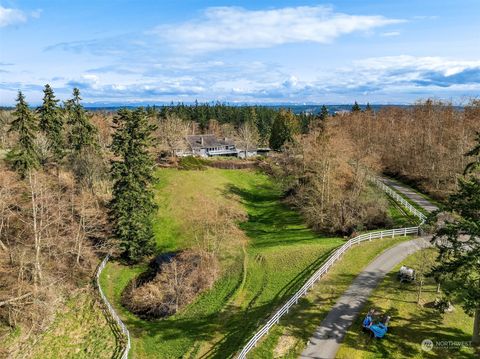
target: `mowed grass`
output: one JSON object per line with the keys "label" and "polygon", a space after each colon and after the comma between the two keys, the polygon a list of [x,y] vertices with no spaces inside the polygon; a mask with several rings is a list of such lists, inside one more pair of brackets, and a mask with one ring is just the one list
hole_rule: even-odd
{"label": "mowed grass", "polygon": [[259,343],[249,357],[254,358],[297,358],[306,346],[307,342],[314,332],[316,328],[331,309],[335,303],[365,266],[386,249],[411,238],[405,237],[378,239],[364,242],[350,249],[315,286],[311,289],[307,295],[301,299],[297,305],[293,307],[287,315],[281,319],[279,325],[273,328],[263,341]]}
{"label": "mowed grass", "polygon": [[89,291],[85,291],[71,298],[62,312],[58,313],[54,322],[33,347],[28,355],[29,358],[42,359],[59,358],[57,359],[77,358],[81,359],[98,358],[114,358],[118,357],[116,342],[112,329],[105,316],[93,293]]}
{"label": "mowed grass", "polygon": [[338,238],[325,238],[316,234],[307,228],[300,216],[281,202],[281,189],[265,175],[251,170],[232,170],[210,169],[203,171],[183,171],[164,169],[158,171],[157,199],[160,207],[155,223],[156,240],[160,252],[177,250],[190,247],[193,242],[188,230],[188,219],[194,210],[203,210],[199,195],[210,198],[219,203],[244,211],[248,219],[238,225],[244,230],[238,238],[232,238],[227,253],[221,259],[223,274],[212,289],[200,296],[197,300],[177,314],[165,320],[144,321],[127,312],[120,304],[121,293],[129,281],[145,269],[145,264],[129,267],[113,262],[108,265],[101,278],[103,288],[123,318],[133,337],[132,358],[167,358],[192,357],[228,358],[233,356],[273,311],[301,286],[331,252],[343,242]]}
{"label": "mowed grass", "polygon": [[[405,264],[416,269],[425,257],[421,252],[417,252],[393,269],[373,293],[366,308],[375,308],[391,316],[389,331],[386,337],[381,340],[371,339],[360,330],[363,317],[359,317],[349,330],[336,358],[350,359],[391,358],[474,358],[473,349],[468,347],[443,349],[435,346],[432,351],[426,352],[421,349],[421,340],[428,339],[434,341],[449,341],[466,342],[470,341],[473,328],[473,318],[466,315],[460,306],[454,304],[455,310],[450,313],[441,314],[435,309],[431,307],[432,302],[442,294],[436,293],[436,285],[432,279],[428,278],[424,287],[420,305],[417,305],[417,289],[414,283],[402,284],[397,280],[396,275],[401,265]],[[435,250],[429,248],[423,252],[430,256],[436,256]]]}

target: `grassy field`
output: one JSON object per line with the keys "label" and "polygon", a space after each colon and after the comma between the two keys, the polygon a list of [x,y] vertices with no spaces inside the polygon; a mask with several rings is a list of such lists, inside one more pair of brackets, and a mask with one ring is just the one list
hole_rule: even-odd
{"label": "grassy field", "polygon": [[45,359],[56,358],[60,359],[75,358],[81,359],[94,358],[117,358],[115,337],[105,316],[93,295],[90,291],[85,291],[73,297],[66,305],[64,311],[58,313],[54,323],[33,347],[26,357],[38,359]]}
{"label": "grassy field", "polygon": [[175,315],[165,320],[144,321],[125,311],[119,303],[121,292],[130,280],[145,269],[145,265],[129,267],[116,263],[109,263],[101,279],[103,288],[118,310],[133,335],[133,358],[159,358],[198,357],[225,358],[232,357],[276,307],[299,288],[331,251],[343,242],[338,238],[322,238],[308,229],[298,214],[281,203],[281,190],[266,175],[250,170],[230,170],[210,169],[203,171],[183,171],[162,169],[158,171],[157,199],[160,206],[155,225],[157,243],[160,251],[171,251],[189,247],[192,240],[188,230],[188,220],[193,210],[202,210],[202,204],[206,198],[245,213],[247,219],[239,225],[243,229],[236,238],[232,238],[221,260],[223,274],[212,289],[202,295],[193,303]]}
{"label": "grassy field", "polygon": [[410,238],[406,237],[396,237],[398,238],[379,239],[363,243],[353,248],[340,259],[325,277],[314,286],[307,296],[301,299],[297,306],[293,307],[289,314],[284,317],[277,326],[272,329],[269,334],[257,347],[252,353],[252,358],[297,358],[305,347],[308,340],[314,331],[316,327],[327,314],[340,296],[348,287],[363,268],[379,254],[388,248]]}
{"label": "grassy field", "polygon": [[[374,292],[366,308],[375,308],[392,316],[389,331],[384,340],[373,340],[361,332],[361,316],[352,326],[348,332],[344,342],[337,354],[337,358],[349,359],[398,358],[475,358],[472,349],[464,347],[459,350],[454,348],[447,349],[435,348],[430,352],[422,351],[421,346],[422,339],[430,339],[434,341],[470,341],[473,324],[473,319],[465,314],[460,306],[455,305],[455,310],[450,313],[441,314],[431,307],[431,303],[440,295],[436,293],[436,286],[432,279],[428,279],[422,295],[420,305],[416,304],[417,294],[415,284],[400,284],[396,278],[399,265],[384,280]],[[421,251],[410,256],[402,263],[415,268],[426,259]],[[430,249],[423,253],[429,256],[435,256],[434,250]]]}

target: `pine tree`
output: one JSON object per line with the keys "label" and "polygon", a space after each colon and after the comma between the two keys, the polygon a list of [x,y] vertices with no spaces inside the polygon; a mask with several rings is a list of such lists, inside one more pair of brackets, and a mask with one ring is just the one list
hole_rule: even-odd
{"label": "pine tree", "polygon": [[319,119],[323,121],[326,120],[328,118],[329,114],[329,112],[326,106],[324,105],[322,105],[319,117],[321,118]]}
{"label": "pine tree", "polygon": [[354,104],[352,107],[351,111],[354,112],[360,112],[361,110],[361,109],[358,103],[357,102],[356,100]]}
{"label": "pine tree", "polygon": [[298,133],[299,129],[299,125],[297,119],[294,114],[290,111],[280,110],[274,120],[271,131],[269,142],[270,147],[274,150],[281,150],[282,146],[287,142],[292,141],[294,134]]}
{"label": "pine tree", "polygon": [[373,110],[370,104],[369,105],[368,101],[365,109],[365,112],[369,112],[373,111]]}
{"label": "pine tree", "polygon": [[90,117],[81,103],[80,91],[76,87],[73,91],[73,98],[69,100],[65,103],[65,111],[67,116],[68,132],[67,136],[69,149],[68,162],[75,176],[77,182],[86,186],[92,188],[95,180],[101,177],[101,168],[103,165],[97,135],[97,129],[90,121]]}
{"label": "pine tree", "polygon": [[130,261],[135,262],[145,255],[151,253],[154,247],[153,238],[152,217],[156,209],[151,185],[153,181],[153,173],[154,163],[149,152],[149,148],[152,141],[152,132],[156,128],[149,123],[146,113],[142,108],[134,111],[124,109],[119,111],[117,116],[113,120],[115,128],[111,147],[116,159],[111,162],[111,174],[114,181],[112,199],[110,203],[110,215],[113,225],[115,237],[120,241],[120,247],[123,252],[123,257]]}
{"label": "pine tree", "polygon": [[64,122],[58,104],[59,100],[55,98],[54,90],[46,83],[44,90],[44,96],[42,105],[36,110],[39,114],[39,126],[41,130],[45,135],[48,141],[49,150],[51,151],[53,159],[57,164],[60,162],[64,155],[64,147],[65,145],[63,135],[63,128]]}
{"label": "pine tree", "polygon": [[78,88],[74,88],[73,93],[73,98],[67,101],[65,105],[65,109],[67,113],[67,123],[70,127],[68,138],[69,145],[73,152],[81,152],[83,149],[91,147],[95,148],[99,146],[96,139],[96,128],[91,123],[88,115],[81,102],[80,92]]}
{"label": "pine tree", "polygon": [[442,239],[438,244],[439,252],[436,265],[431,274],[442,279],[444,291],[449,295],[457,299],[462,305],[466,312],[474,315],[474,324],[472,340],[473,344],[480,347],[480,175],[477,165],[480,161],[480,136],[477,136],[477,146],[466,155],[476,156],[474,161],[466,167],[465,177],[459,180],[459,189],[457,193],[451,196],[446,209],[452,213],[454,219],[447,221],[436,233],[433,240]]}
{"label": "pine tree", "polygon": [[18,141],[12,150],[8,153],[7,158],[14,170],[18,171],[23,178],[26,176],[29,171],[38,168],[40,163],[38,152],[38,150],[35,144],[37,127],[35,118],[28,105],[22,92],[19,90],[17,100],[16,98],[17,103],[13,114],[15,118],[12,122],[9,132],[16,132],[18,135]]}

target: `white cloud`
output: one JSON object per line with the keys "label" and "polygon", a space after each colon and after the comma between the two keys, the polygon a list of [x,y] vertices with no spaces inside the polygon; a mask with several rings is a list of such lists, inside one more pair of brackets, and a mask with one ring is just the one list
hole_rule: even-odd
{"label": "white cloud", "polygon": [[368,70],[369,69],[375,71],[383,70],[384,71],[388,70],[397,71],[408,69],[419,71],[432,71],[439,72],[446,76],[451,76],[470,69],[476,69],[480,68],[480,60],[461,60],[438,57],[418,57],[406,55],[402,55],[398,56],[393,56],[369,58],[353,62],[357,67]]}
{"label": "white cloud", "polygon": [[265,48],[283,44],[303,42],[329,43],[342,35],[357,32],[363,32],[388,25],[401,23],[405,20],[387,18],[383,16],[373,15],[369,16],[361,15],[352,15],[334,12],[332,8],[324,6],[303,6],[301,7],[288,7],[279,9],[250,11],[240,7],[214,7],[206,9],[199,19],[177,24],[167,25],[160,25],[151,31],[178,49],[188,51],[206,52],[227,49]]}
{"label": "white cloud", "polygon": [[40,17],[42,10],[36,10],[30,13],[27,13],[21,10],[12,8],[6,8],[0,5],[0,27],[5,27],[22,23],[25,23],[29,17],[36,18]]}
{"label": "white cloud", "polygon": [[385,32],[381,34],[381,36],[386,37],[393,37],[401,35],[399,31],[393,31],[391,32]]}

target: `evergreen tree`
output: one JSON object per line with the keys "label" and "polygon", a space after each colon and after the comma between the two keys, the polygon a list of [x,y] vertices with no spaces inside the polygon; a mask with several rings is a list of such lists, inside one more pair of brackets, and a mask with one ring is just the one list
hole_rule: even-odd
{"label": "evergreen tree", "polygon": [[466,312],[474,315],[474,324],[472,342],[475,346],[480,346],[480,175],[477,165],[480,161],[480,136],[477,136],[477,146],[466,155],[476,156],[475,161],[466,166],[465,178],[459,180],[459,191],[451,197],[447,204],[447,210],[452,213],[454,219],[446,222],[436,233],[433,240],[442,239],[438,244],[439,252],[437,263],[431,274],[438,278],[442,278],[444,291],[449,295],[457,299],[462,305]]}
{"label": "evergreen tree", "polygon": [[354,104],[352,107],[351,111],[354,112],[360,112],[361,110],[361,109],[358,103],[357,102],[356,100]]}
{"label": "evergreen tree", "polygon": [[299,115],[298,116],[300,124],[300,132],[303,134],[308,134],[310,129],[310,115],[304,112],[303,112]]}
{"label": "evergreen tree", "polygon": [[64,122],[58,104],[59,100],[55,98],[54,90],[47,83],[43,91],[44,95],[42,105],[36,110],[39,114],[39,126],[41,130],[45,135],[48,141],[48,145],[55,162],[60,162],[64,155],[64,147],[65,145],[63,135],[63,128]]}
{"label": "evergreen tree", "polygon": [[329,114],[329,112],[326,106],[324,105],[322,105],[319,117],[321,118],[319,119],[323,121],[326,120],[328,118]]}
{"label": "evergreen tree", "polygon": [[365,109],[365,112],[369,112],[373,111],[373,110],[370,104],[369,105],[368,101]]}
{"label": "evergreen tree", "polygon": [[13,169],[19,172],[22,177],[25,177],[27,173],[31,170],[38,168],[40,162],[37,148],[35,143],[37,127],[36,120],[28,105],[22,92],[19,90],[17,100],[16,98],[17,103],[13,114],[15,118],[12,122],[9,132],[16,132],[18,135],[18,141],[12,150],[8,153],[7,158]]}
{"label": "evergreen tree", "polygon": [[289,110],[280,110],[274,120],[272,126],[271,133],[269,141],[270,148],[277,151],[281,149],[285,143],[293,140],[293,135],[298,132],[298,122],[296,116]]}
{"label": "evergreen tree", "polygon": [[74,88],[73,93],[73,98],[66,102],[65,107],[67,114],[67,124],[70,126],[68,138],[69,144],[73,152],[80,152],[84,149],[90,147],[97,148],[98,144],[96,138],[96,128],[91,123],[88,115],[81,102],[80,92],[78,88]]}
{"label": "evergreen tree", "polygon": [[120,242],[124,258],[135,263],[144,255],[151,253],[154,247],[153,240],[152,217],[156,209],[151,184],[153,180],[154,163],[149,152],[149,148],[152,141],[152,133],[156,128],[149,123],[146,113],[142,108],[133,111],[124,109],[119,111],[117,116],[113,120],[115,128],[111,147],[114,154],[117,159],[112,161],[111,168],[111,174],[114,181],[112,199],[110,203],[110,215],[113,225],[113,229],[115,236]]}
{"label": "evergreen tree", "polygon": [[90,121],[90,117],[81,103],[80,91],[76,88],[73,91],[73,98],[69,100],[65,103],[65,110],[67,117],[68,130],[69,160],[69,164],[73,172],[78,183],[81,183],[91,188],[94,184],[95,180],[101,177],[102,173],[101,169],[104,165],[100,154],[96,128]]}

